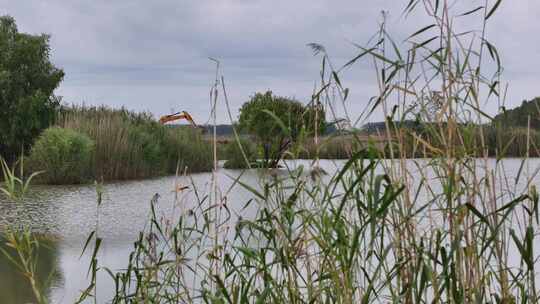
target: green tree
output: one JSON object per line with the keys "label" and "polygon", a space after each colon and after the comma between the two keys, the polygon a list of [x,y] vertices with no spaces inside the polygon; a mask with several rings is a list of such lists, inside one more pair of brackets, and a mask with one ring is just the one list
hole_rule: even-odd
{"label": "green tree", "polygon": [[303,136],[312,135],[316,128],[316,122],[321,134],[326,124],[324,112],[320,107],[317,112],[314,106],[305,106],[298,101],[290,98],[274,96],[270,90],[264,93],[256,93],[248,102],[244,103],[240,110],[239,125],[240,129],[255,136],[263,146],[265,161],[272,161],[266,164],[271,167],[275,167],[286,151],[291,143]]}
{"label": "green tree", "polygon": [[64,72],[53,65],[50,61],[50,55],[49,36],[44,34],[40,35],[31,35],[23,33],[19,33],[14,19],[8,16],[0,16],[0,136],[0,155],[11,161],[20,154],[22,150],[28,151],[35,138],[53,122],[56,109],[60,103],[59,98],[55,97],[53,93],[64,77]]}
{"label": "green tree", "polygon": [[513,109],[506,109],[501,113],[495,116],[493,121],[493,125],[504,128],[515,127],[520,127],[527,128],[530,122],[530,127],[534,129],[540,129],[540,97],[537,97],[529,101],[524,100],[521,105]]}

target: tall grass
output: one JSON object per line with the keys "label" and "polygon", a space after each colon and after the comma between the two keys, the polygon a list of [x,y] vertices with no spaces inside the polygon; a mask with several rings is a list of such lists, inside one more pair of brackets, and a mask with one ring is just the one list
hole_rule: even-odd
{"label": "tall grass", "polygon": [[338,135],[336,136],[327,136],[319,138],[317,144],[313,138],[308,138],[297,144],[297,147],[287,156],[291,158],[310,159],[350,159],[355,152],[372,145],[383,149],[386,144],[385,140],[381,142],[377,136],[370,137],[368,136],[362,136],[362,140],[358,140],[354,135]]}
{"label": "tall grass", "polygon": [[[387,152],[380,157],[400,158],[398,157],[417,158],[432,157],[435,152],[443,148],[444,144],[439,136],[433,136],[433,132],[439,126],[432,126],[426,129],[412,129],[408,126],[391,128],[391,134],[363,134],[327,136],[320,138],[317,145],[313,138],[308,138],[298,143],[287,157],[291,158],[312,159],[318,158],[323,159],[349,159],[355,151],[371,146],[375,146],[379,149]],[[462,145],[458,142],[454,143],[462,148],[461,155],[482,155],[483,149],[487,151],[487,156],[495,158],[500,157],[540,157],[540,132],[536,129],[529,129],[521,127],[509,127],[503,128],[494,124],[472,124],[468,125],[459,125],[460,133],[470,141],[467,145]],[[392,155],[390,146],[396,147],[401,146],[402,155]],[[426,150],[427,146],[418,144],[419,140],[430,144],[431,148]],[[427,127],[427,123],[421,125]],[[483,140],[484,146],[480,145]]]}
{"label": "tall grass", "polygon": [[[540,157],[540,151],[537,146],[540,142],[540,132],[535,129],[530,129],[519,127],[509,127],[505,128],[492,124],[458,124],[456,127],[461,137],[453,139],[457,142],[453,143],[456,148],[455,153],[461,156],[483,156],[496,158],[519,157]],[[415,129],[391,128],[390,140],[385,147],[386,151],[385,156],[392,156],[390,145],[395,146],[394,152],[399,152],[403,155],[394,155],[394,157],[424,158],[436,156],[444,149],[446,138],[441,135],[441,127],[428,124],[423,124],[423,129]],[[425,144],[418,144],[421,142]]]}
{"label": "tall grass", "polygon": [[259,155],[256,144],[250,139],[239,138],[238,140],[233,140],[224,145],[221,152],[221,156],[226,160],[223,167],[229,169],[246,169],[250,168],[250,165],[256,166],[254,163],[259,159]]}
{"label": "tall grass", "polygon": [[[0,264],[0,269],[6,277],[9,276],[9,281],[3,281],[0,287],[0,300],[3,303],[47,303],[50,289],[61,277],[57,264],[57,259],[54,248],[56,242],[43,236],[36,235],[27,230],[23,229],[22,231],[11,230],[2,235],[0,247],[0,256],[8,260],[11,263],[4,263]],[[32,291],[27,294],[27,288]]]}
{"label": "tall grass", "polygon": [[35,177],[43,172],[38,171],[33,173],[26,177],[24,171],[24,156],[22,156],[11,168],[5,159],[0,156],[0,165],[2,173],[0,176],[1,183],[0,184],[0,193],[9,199],[14,201],[18,201],[22,200],[28,191],[30,186],[30,184]]}
{"label": "tall grass", "polygon": [[[258,188],[245,184],[240,177],[233,180],[236,187],[243,187],[253,195],[248,202],[228,202],[226,192],[220,195],[214,188],[205,195],[196,194],[192,207],[187,207],[175,223],[159,220],[153,208],[158,198],[154,198],[147,228],[140,234],[122,272],[109,271],[115,292],[112,303],[194,303],[538,303],[537,276],[538,258],[539,194],[531,182],[536,174],[528,170],[528,151],[515,174],[508,176],[504,160],[491,158],[483,125],[488,118],[481,106],[488,102],[502,103],[499,57],[486,35],[487,20],[494,17],[501,1],[487,1],[480,8],[466,2],[452,6],[445,0],[405,1],[405,14],[426,12],[433,23],[414,32],[407,39],[404,47],[393,40],[383,20],[372,45],[358,46],[358,55],[337,69],[322,45],[311,44],[316,53],[323,56],[320,90],[313,96],[313,102],[331,107],[337,104],[347,105],[348,91],[339,75],[362,59],[373,65],[378,92],[364,113],[345,112],[352,125],[380,109],[387,118],[388,149],[378,149],[376,145],[367,146],[354,146],[349,160],[334,174],[326,177],[306,174],[306,168],[286,168],[286,175],[271,174],[261,179]],[[483,23],[479,31],[455,30],[453,20],[476,15]],[[412,115],[421,122],[423,134],[397,127],[391,121],[407,121]],[[258,208],[254,218],[237,217],[230,204],[241,204]],[[409,161],[408,152],[420,151],[430,158]],[[93,279],[98,268],[92,259]],[[93,293],[85,293],[82,298],[93,298]],[[526,143],[530,144],[530,133],[527,129]],[[97,237],[94,250],[100,248]],[[467,128],[472,123],[480,128]]]}
{"label": "tall grass", "polygon": [[[135,302],[150,299],[165,302],[252,303],[533,303],[538,301],[536,270],[538,254],[535,244],[539,221],[538,194],[524,170],[528,158],[523,159],[520,170],[513,176],[508,176],[501,158],[491,159],[484,127],[488,115],[479,109],[487,101],[502,102],[498,54],[485,35],[485,25],[501,2],[486,2],[486,6],[454,12],[446,1],[413,1],[407,2],[405,15],[414,10],[426,11],[433,19],[433,24],[414,32],[407,40],[411,47],[402,52],[389,34],[383,21],[374,45],[359,48],[359,55],[339,69],[334,69],[323,46],[311,45],[324,58],[321,90],[313,97],[315,102],[332,106],[331,95],[346,105],[348,94],[339,73],[364,57],[374,65],[379,92],[365,113],[380,109],[387,118],[388,149],[359,146],[352,147],[351,157],[337,173],[327,178],[303,174],[302,168],[288,171],[286,177],[275,175],[261,180],[260,191],[235,180],[254,195],[248,203],[257,204],[259,213],[253,218],[240,218],[235,222],[227,222],[232,216],[225,198],[206,196],[197,201],[194,208],[182,216],[173,228],[164,229],[152,213],[149,227],[137,242],[125,271],[113,275],[117,291],[113,302]],[[480,32],[455,33],[452,20],[461,16],[479,14],[484,25]],[[422,132],[397,127],[391,121],[405,121],[412,117],[420,121]],[[410,151],[419,151],[430,158],[422,160],[408,160]],[[486,53],[495,65],[486,64]],[[488,70],[495,73],[489,77],[484,75]],[[530,130],[525,137],[530,144]],[[423,41],[420,36],[429,34]]]}
{"label": "tall grass", "polygon": [[113,180],[143,178],[175,173],[179,165],[182,171],[192,172],[209,171],[212,166],[212,158],[209,144],[203,140],[198,131],[187,128],[171,128],[161,125],[154,120],[150,114],[130,112],[124,109],[113,109],[106,107],[73,106],[62,109],[58,117],[57,125],[63,128],[73,129],[90,137],[95,143],[94,155],[91,166],[93,177],[98,180]]}
{"label": "tall grass", "polygon": [[491,126],[485,130],[486,143],[489,147],[489,155],[493,157],[503,157],[507,156],[512,157],[540,157],[540,131],[536,129],[518,127],[504,128],[496,126]]}

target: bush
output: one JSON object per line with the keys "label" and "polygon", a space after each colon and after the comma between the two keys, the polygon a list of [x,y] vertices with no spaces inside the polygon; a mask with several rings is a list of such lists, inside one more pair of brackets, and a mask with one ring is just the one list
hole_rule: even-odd
{"label": "bush", "polygon": [[[284,155],[291,142],[294,142],[305,136],[311,136],[318,129],[319,134],[324,133],[324,128],[326,124],[324,112],[322,108],[316,108],[312,106],[306,106],[294,99],[272,95],[271,90],[264,93],[257,93],[241,106],[238,124],[241,130],[256,137],[263,146],[265,162],[271,167],[275,167],[279,161]],[[315,126],[315,121],[319,122],[316,129]]]}
{"label": "bush", "polygon": [[90,177],[93,170],[91,169],[94,146],[94,142],[87,136],[70,129],[66,129],[58,127],[50,127],[43,132],[32,147],[29,162],[33,170],[44,170],[43,174],[39,175],[39,179],[44,182],[54,184],[75,183],[79,183],[83,182]]}
{"label": "bush", "polygon": [[224,168],[231,169],[244,169],[249,167],[240,149],[239,144],[241,145],[244,152],[249,162],[252,163],[257,160],[257,150],[255,144],[251,140],[245,139],[240,139],[240,141],[233,140],[226,144],[225,149],[225,153],[227,160],[224,165]]}

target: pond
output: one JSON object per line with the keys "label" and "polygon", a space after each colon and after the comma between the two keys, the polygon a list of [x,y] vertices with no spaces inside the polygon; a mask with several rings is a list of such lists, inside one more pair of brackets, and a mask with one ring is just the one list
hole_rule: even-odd
{"label": "pond", "polygon": [[[133,242],[137,240],[139,232],[143,230],[150,217],[150,201],[158,193],[159,199],[155,209],[159,217],[171,218],[182,209],[196,201],[194,188],[201,197],[211,189],[212,173],[202,173],[189,176],[167,177],[145,180],[108,183],[102,186],[102,201],[98,208],[98,193],[95,185],[63,186],[48,186],[36,185],[23,203],[0,202],[0,228],[5,229],[15,226],[30,227],[32,231],[45,235],[46,240],[39,250],[37,276],[45,288],[52,303],[74,303],[89,283],[87,276],[90,254],[81,255],[86,240],[92,231],[96,229],[103,240],[98,258],[100,265],[113,269],[125,268],[128,255],[133,248]],[[258,170],[229,170],[220,168],[216,176],[220,191],[227,195],[227,201],[234,214],[241,211],[244,218],[255,215],[256,207],[243,209],[246,202],[253,196],[249,191],[238,185],[229,189],[238,176],[242,182],[257,188],[262,173]],[[30,286],[15,267],[0,254],[0,303],[23,303],[34,301]],[[110,299],[113,292],[110,278],[103,272],[97,281],[99,303]],[[343,161],[321,161],[321,166],[331,172],[342,166]],[[311,161],[294,161],[294,167],[300,164],[309,165]],[[175,187],[190,187],[181,191],[174,191]],[[284,168],[281,173],[287,174]]]}
{"label": "pond", "polygon": [[[63,186],[34,186],[24,203],[0,202],[0,230],[22,226],[29,227],[33,231],[45,236],[43,243],[38,252],[38,269],[37,278],[52,303],[74,303],[89,283],[87,275],[90,257],[89,253],[81,256],[84,244],[90,233],[96,229],[103,241],[99,255],[99,264],[117,271],[126,267],[126,260],[133,247],[133,242],[137,240],[139,232],[146,227],[151,211],[150,199],[159,196],[156,210],[157,216],[165,219],[172,218],[193,204],[197,197],[211,192],[212,173],[204,173],[188,176],[168,177],[146,180],[108,183],[102,186],[102,201],[98,208],[98,192],[95,185]],[[240,214],[245,218],[253,217],[257,210],[256,206],[244,208],[246,202],[254,195],[238,184],[230,189],[237,177],[244,183],[257,189],[262,176],[259,170],[248,170],[244,171],[220,169],[216,174],[217,183],[222,194],[227,196],[227,203],[233,214]],[[16,268],[0,254],[0,303],[26,303],[34,300],[29,284]],[[97,283],[98,303],[111,299],[113,288],[110,277],[103,272],[98,277]],[[520,169],[521,159],[507,159],[502,162],[504,170],[509,177],[515,176]],[[320,160],[320,166],[331,175],[339,170],[346,161]],[[312,161],[288,161],[291,167],[302,165],[309,167]],[[534,172],[540,164],[540,160],[531,160],[527,170]],[[495,166],[495,161],[490,159],[489,164]],[[539,178],[535,176],[534,183],[538,184]],[[180,187],[186,187],[184,190],[174,191]],[[283,168],[280,173],[287,174]]]}

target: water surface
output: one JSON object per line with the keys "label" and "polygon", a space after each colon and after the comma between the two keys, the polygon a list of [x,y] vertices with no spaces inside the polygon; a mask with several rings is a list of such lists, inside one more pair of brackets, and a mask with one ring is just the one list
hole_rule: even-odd
{"label": "water surface", "polygon": [[[73,303],[88,285],[87,275],[89,256],[81,254],[85,240],[92,231],[97,230],[103,241],[99,256],[99,264],[114,270],[122,270],[126,265],[126,260],[140,231],[144,229],[150,216],[150,199],[159,196],[156,212],[161,219],[170,219],[194,206],[198,200],[194,188],[198,190],[199,200],[211,190],[212,173],[205,173],[178,177],[168,177],[146,180],[108,183],[102,186],[102,203],[98,206],[98,194],[95,185],[63,186],[34,186],[28,198],[22,203],[0,202],[0,229],[17,226],[25,226],[42,235],[46,238],[39,250],[37,278],[52,303]],[[245,202],[253,198],[253,194],[238,185],[229,190],[235,178],[241,175],[240,180],[257,189],[260,181],[264,177],[260,171],[254,170],[241,171],[220,169],[216,174],[220,192],[227,197],[227,203],[234,216],[240,215],[245,218],[253,217],[257,210],[257,205],[244,209]],[[0,303],[25,303],[33,300],[30,286],[13,265],[0,255]],[[98,298],[100,303],[111,299],[112,291],[111,279],[103,272],[98,278]],[[501,168],[509,178],[515,177],[521,165],[521,159],[508,159],[503,161]],[[321,160],[320,166],[331,175],[344,165],[344,161]],[[406,164],[412,168],[412,182],[414,183],[415,166],[425,164],[428,160],[411,160]],[[540,164],[540,160],[531,160],[526,169],[532,177]],[[287,163],[293,167],[300,165],[310,167],[311,161],[291,161]],[[179,186],[189,186],[183,191],[173,191]],[[533,183],[540,184],[539,176],[534,176]],[[486,165],[495,166],[495,160],[489,160]],[[276,174],[286,174],[286,170],[282,170]],[[500,179],[500,183],[508,182]]]}

